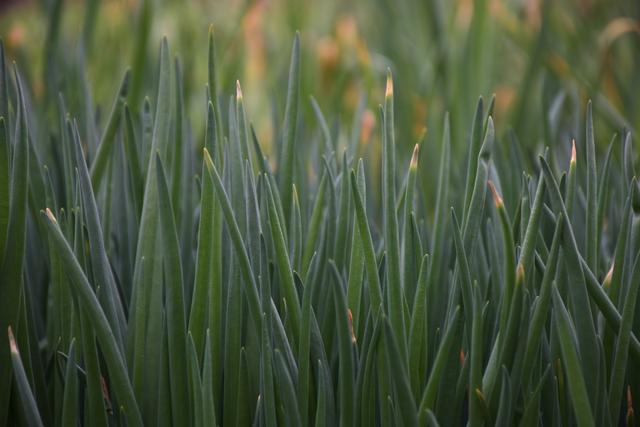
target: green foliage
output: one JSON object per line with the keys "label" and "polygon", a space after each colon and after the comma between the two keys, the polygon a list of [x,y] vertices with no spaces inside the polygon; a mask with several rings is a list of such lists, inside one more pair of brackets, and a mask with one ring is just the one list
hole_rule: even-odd
{"label": "green foliage", "polygon": [[[144,59],[155,9],[152,1],[143,1],[132,66],[106,105],[93,102],[89,80],[65,78],[65,66],[85,77],[87,63],[63,64],[59,53],[61,2],[53,2],[46,49],[46,91],[39,96],[29,77],[8,70],[4,47],[0,45],[0,324],[8,333],[0,336],[0,424],[19,425],[363,425],[616,425],[633,422],[633,397],[640,395],[640,319],[637,302],[640,285],[640,219],[632,130],[620,129],[622,144],[612,143],[605,153],[596,132],[606,98],[554,109],[527,96],[529,88],[519,87],[520,98],[505,119],[496,117],[500,97],[476,103],[452,101],[457,91],[480,91],[477,80],[444,83],[451,114],[440,114],[438,124],[409,151],[406,109],[397,93],[412,91],[401,61],[386,73],[386,91],[361,92],[381,104],[377,122],[364,105],[352,122],[327,120],[318,101],[311,96],[312,119],[306,116],[305,34],[295,33],[287,80],[261,91],[275,94],[272,141],[254,130],[249,99],[236,82],[234,99],[220,74],[235,72],[218,64],[212,29],[199,57],[208,66],[206,91],[196,110],[188,105],[195,91],[179,58],[172,64],[168,38],[161,40],[157,65]],[[467,69],[485,67],[486,5],[478,1],[465,48]],[[441,11],[431,1],[439,71],[449,68]],[[99,48],[91,30],[99,2],[89,2],[83,36],[86,52]],[[527,119],[527,110],[541,109],[546,120]],[[534,126],[544,130],[539,141],[523,132]],[[584,117],[584,134],[575,132],[574,117]],[[520,145],[508,123],[526,140]],[[377,72],[376,84],[382,87],[383,72]]]}

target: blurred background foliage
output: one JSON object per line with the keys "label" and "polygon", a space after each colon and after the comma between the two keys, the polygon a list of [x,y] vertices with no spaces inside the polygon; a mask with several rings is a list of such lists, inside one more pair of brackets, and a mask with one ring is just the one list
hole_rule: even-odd
{"label": "blurred background foliage", "polygon": [[[571,138],[577,139],[579,156],[585,156],[582,120],[587,99],[593,99],[598,145],[603,151],[613,133],[628,129],[634,134],[640,122],[640,72],[640,2],[629,0],[373,0],[369,1],[335,0],[309,1],[280,0],[192,2],[161,0],[97,0],[79,1],[43,0],[12,3],[1,10],[0,27],[9,56],[19,63],[35,104],[55,124],[56,93],[63,88],[79,94],[78,98],[65,100],[72,116],[94,113],[103,124],[122,75],[128,67],[132,69],[132,90],[128,101],[134,112],[142,109],[144,95],[154,99],[159,39],[167,34],[173,51],[182,62],[185,103],[196,144],[201,144],[204,129],[207,29],[212,24],[215,33],[221,92],[230,97],[235,91],[235,79],[241,80],[249,117],[267,154],[274,145],[285,106],[273,101],[286,92],[288,54],[295,30],[302,29],[302,117],[299,125],[314,131],[319,128],[311,96],[325,115],[338,154],[351,140],[359,140],[356,154],[366,155],[373,166],[380,158],[377,105],[383,100],[383,75],[389,67],[396,77],[396,114],[400,162],[407,162],[411,148],[426,130],[426,145],[420,156],[437,159],[444,112],[451,114],[453,164],[464,165],[475,102],[481,94],[487,102],[495,93],[493,113],[501,143],[497,155],[522,162],[523,170],[531,170],[530,160],[546,146],[553,148],[559,163],[568,164]],[[526,153],[511,153],[515,134]],[[435,179],[435,168],[424,168],[422,180]],[[454,171],[454,183],[465,178]],[[425,192],[435,191],[434,186],[426,185]],[[316,140],[322,140],[321,130],[316,131]],[[301,133],[311,140],[313,131]]]}

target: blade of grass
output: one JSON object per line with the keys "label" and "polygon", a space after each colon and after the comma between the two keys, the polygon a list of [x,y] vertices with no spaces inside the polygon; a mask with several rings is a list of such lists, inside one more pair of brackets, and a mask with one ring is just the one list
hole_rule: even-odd
{"label": "blade of grass", "polygon": [[473,315],[471,337],[471,347],[469,353],[470,360],[469,379],[469,425],[472,427],[483,425],[482,403],[477,395],[481,394],[482,384],[482,342],[483,326],[482,309],[483,303],[481,293],[476,281],[474,282],[473,293]]}
{"label": "blade of grass", "polygon": [[135,212],[138,219],[142,209],[144,189],[144,178],[140,162],[138,142],[135,133],[133,119],[129,108],[126,103],[123,108],[125,120],[125,132],[123,138],[124,148],[130,172],[131,185],[131,189],[133,197]]}
{"label": "blade of grass", "polygon": [[465,313],[468,327],[471,327],[473,316],[472,312],[473,308],[472,289],[472,280],[467,256],[464,248],[458,220],[452,207],[451,212],[452,221],[454,232],[454,240],[457,264],[461,275],[461,286],[456,288],[461,290],[463,306],[463,312]]}
{"label": "blade of grass", "polygon": [[[434,325],[436,318],[438,321],[443,317],[443,313],[446,308],[441,304],[437,304],[437,301],[445,300],[446,296],[444,287],[435,285],[441,281],[446,249],[446,233],[448,224],[448,220],[450,216],[447,212],[449,208],[449,186],[451,159],[451,151],[449,113],[445,114],[438,177],[438,188],[436,197],[435,214],[431,244],[431,252],[432,256],[431,267],[429,274],[429,313],[429,323]],[[445,266],[445,275],[447,270]]]}
{"label": "blade of grass", "polygon": [[468,159],[465,184],[463,211],[463,218],[466,218],[469,211],[473,189],[473,172],[477,170],[478,156],[482,142],[484,130],[484,105],[483,98],[480,97],[477,103],[469,142]]}
{"label": "blade of grass", "polygon": [[389,318],[398,341],[402,361],[407,362],[406,337],[403,309],[404,301],[402,278],[400,271],[400,262],[398,224],[396,213],[395,164],[395,149],[393,81],[390,70],[388,70],[383,115],[383,179],[382,183],[383,193],[383,232],[388,266],[386,291],[388,296],[388,302]]}
{"label": "blade of grass", "polygon": [[423,388],[423,378],[426,377],[428,340],[427,327],[428,309],[427,305],[428,285],[428,268],[429,258],[426,254],[422,259],[418,281],[418,285],[415,296],[411,318],[409,336],[409,371],[411,374],[411,387],[414,395],[414,399],[418,399]]}
{"label": "blade of grass", "polygon": [[412,230],[412,217],[414,209],[413,204],[415,184],[417,172],[419,151],[419,144],[416,144],[410,162],[405,195],[404,211],[402,252],[401,256],[404,276],[403,279],[407,301],[413,301],[415,292],[415,288],[419,265],[416,265],[415,256],[412,256],[414,245]]}
{"label": "blade of grass", "polygon": [[120,126],[122,115],[128,92],[130,79],[130,73],[128,69],[124,75],[117,96],[115,100],[106,126],[102,136],[94,159],[91,165],[91,182],[94,189],[99,189],[102,182],[107,164],[112,155],[114,144],[116,140],[116,134]]}
{"label": "blade of grass", "polygon": [[618,336],[615,354],[611,369],[611,377],[609,387],[609,407],[612,420],[616,420],[619,414],[620,405],[625,383],[625,372],[627,369],[627,363],[629,344],[635,313],[636,302],[640,285],[640,254],[638,254],[635,260],[634,267],[629,289],[625,297],[625,302],[622,315],[621,327]]}
{"label": "blade of grass", "polygon": [[300,305],[294,283],[292,271],[282,227],[277,214],[276,205],[270,183],[265,179],[268,196],[268,217],[271,229],[271,234],[274,241],[276,253],[276,261],[283,289],[283,295],[286,302],[288,312],[291,314],[291,324],[293,331],[293,347],[300,339],[300,326],[301,316]]}
{"label": "blade of grass", "polygon": [[419,425],[424,425],[427,417],[427,412],[435,407],[437,391],[448,360],[456,355],[453,346],[457,340],[461,336],[463,323],[462,320],[460,307],[458,305],[453,313],[447,329],[443,336],[442,340],[433,363],[427,384],[424,390],[418,412],[419,416]]}
{"label": "blade of grass", "polygon": [[281,153],[279,165],[280,171],[280,192],[282,195],[282,204],[284,211],[285,222],[289,222],[292,196],[292,186],[294,182],[294,170],[296,147],[296,131],[298,118],[300,85],[300,34],[296,32],[293,43],[289,73],[289,78],[285,110],[283,129]]}
{"label": "blade of grass", "polygon": [[211,423],[211,425],[217,425],[216,406],[215,402],[217,390],[214,391],[213,372],[213,359],[212,348],[209,329],[207,329],[206,333],[204,357],[202,377],[203,387],[203,419]]}
{"label": "blade of grass", "polygon": [[161,232],[164,272],[166,288],[165,306],[167,319],[169,354],[172,413],[173,424],[178,424],[189,419],[188,407],[189,403],[189,395],[187,382],[188,374],[187,344],[183,278],[178,238],[173,212],[168,185],[160,155],[155,155],[158,196],[159,225]]}
{"label": "blade of grass", "polygon": [[47,210],[44,214],[47,229],[55,250],[60,254],[62,263],[80,303],[85,307],[90,318],[112,379],[112,383],[128,422],[134,426],[142,425],[142,420],[127,373],[124,360],[118,348],[113,332],[103,311],[87,279],[74,254],[62,233],[58,223],[51,211]]}
{"label": "blade of grass", "polygon": [[[316,410],[315,427],[325,427],[328,425],[327,420],[327,385],[325,381],[325,375],[320,374],[318,381],[318,388]],[[321,372],[324,370],[322,363],[319,359],[318,361],[318,371]]]}
{"label": "blade of grass", "polygon": [[539,296],[531,320],[527,338],[527,344],[523,361],[523,367],[522,371],[524,376],[522,383],[526,387],[532,371],[535,357],[538,351],[543,330],[545,324],[547,319],[551,301],[551,294],[552,282],[555,276],[558,264],[557,260],[558,258],[564,221],[564,216],[560,213],[557,218],[553,239],[549,255],[547,258],[547,267],[545,270],[540,287]]}
{"label": "blade of grass", "polygon": [[498,408],[498,412],[496,416],[495,427],[505,427],[513,425],[512,422],[512,390],[511,383],[508,372],[504,366],[501,368],[502,378],[502,382],[500,398]]}
{"label": "blade of grass", "polygon": [[[404,426],[418,426],[416,406],[413,396],[408,376],[401,362],[397,367],[396,373],[392,376],[394,384],[394,388],[400,417]],[[399,347],[396,341],[396,336],[392,329],[389,321],[383,316],[385,343],[385,347],[390,361],[398,361],[403,359]]]}
{"label": "blade of grass", "polygon": [[34,426],[43,426],[35,398],[32,393],[16,342],[14,338],[11,326],[8,326],[8,339],[11,358],[11,362],[18,391],[23,406],[26,419],[29,425]]}
{"label": "blade of grass", "polygon": [[325,209],[325,195],[327,182],[327,178],[325,174],[323,174],[318,187],[310,220],[309,221],[307,234],[305,238],[305,244],[302,257],[301,272],[305,276],[307,273],[311,259],[315,251],[321,226],[321,223]]}
{"label": "blade of grass", "polygon": [[595,145],[595,141],[593,127],[593,119],[592,104],[590,100],[587,105],[586,128],[586,150],[587,172],[587,197],[585,241],[586,258],[587,263],[593,271],[597,271],[597,261],[598,249],[597,245],[598,239],[597,235],[598,227],[597,223],[598,219],[598,194]]}
{"label": "blade of grass", "polygon": [[[191,334],[189,333],[187,338],[188,342],[188,364],[191,393],[191,398],[193,405],[188,411],[191,412],[194,425],[204,425],[204,410],[203,406],[204,388],[200,374],[200,368],[194,342]],[[181,404],[186,404],[186,402],[182,402]]]}
{"label": "blade of grass", "polygon": [[[26,241],[27,206],[29,167],[29,160],[27,115],[21,82],[16,67],[14,72],[18,94],[18,101],[16,117],[16,129],[14,141],[11,174],[9,204],[9,214],[7,226],[6,242],[11,242],[4,250],[2,264],[0,264],[0,276],[3,280],[0,284],[0,299],[3,303],[0,312],[0,326],[4,329],[8,327],[17,325],[19,314],[18,310],[20,297],[23,291],[23,270]],[[11,366],[8,342],[3,339],[0,343],[0,424],[5,424],[7,420],[11,382],[10,370]]]}
{"label": "blade of grass", "polygon": [[533,264],[536,245],[536,240],[540,226],[542,216],[541,214],[544,200],[545,190],[545,182],[543,177],[539,177],[538,184],[532,208],[528,220],[518,263],[523,265],[526,271],[533,271]]}
{"label": "blade of grass", "polygon": [[556,286],[552,289],[554,305],[554,325],[559,337],[560,347],[568,382],[569,394],[571,398],[577,423],[582,426],[593,426],[595,425],[584,376],[580,368],[581,364],[573,342],[574,335],[570,318]]}
{"label": "blade of grass", "polygon": [[495,207],[498,212],[501,226],[503,241],[503,254],[504,258],[503,263],[504,267],[503,274],[503,281],[504,285],[500,316],[499,331],[505,331],[507,323],[516,281],[516,272],[514,243],[512,227],[502,199],[491,180],[489,180],[488,185],[493,197]]}
{"label": "blade of grass", "polygon": [[222,210],[223,217],[227,225],[231,239],[232,244],[239,264],[249,307],[249,312],[251,316],[255,327],[259,327],[260,323],[260,301],[254,274],[249,260],[245,246],[232,210],[230,201],[224,188],[218,171],[207,150],[205,148],[204,153],[205,164],[208,170],[212,175],[214,187],[218,202]]}
{"label": "blade of grass", "polygon": [[[273,353],[268,321],[269,317],[267,313],[263,313],[262,319],[261,340],[261,394],[264,400],[263,409],[264,407],[264,421],[266,426],[273,427],[277,426],[276,409],[276,405],[274,389],[273,366]],[[302,389],[302,375],[299,380],[300,387],[303,391],[304,395],[308,397],[308,390]],[[307,411],[301,413],[305,417],[302,419],[306,421]]]}
{"label": "blade of grass", "polygon": [[184,92],[182,72],[182,67],[179,59],[177,56],[174,60],[175,92],[175,96],[174,139],[174,143],[169,147],[172,154],[168,167],[170,167],[170,184],[171,198],[175,220],[176,224],[181,225],[181,205],[180,201],[187,198],[180,194],[182,187],[184,163],[183,158],[185,149],[184,132],[185,113],[184,112]]}
{"label": "blade of grass", "polygon": [[[347,294],[348,306],[352,313],[354,333],[358,336],[360,332],[361,312],[361,304],[363,297],[362,289],[364,274],[364,243],[357,224],[357,213],[353,212],[353,218],[352,241],[348,275]],[[366,193],[363,161],[361,158],[358,162],[358,185],[362,194]],[[352,177],[349,176],[349,182]]]}
{"label": "blade of grass", "polygon": [[86,372],[86,385],[87,401],[84,420],[86,425],[89,422],[98,427],[106,427],[108,424],[107,417],[107,413],[104,402],[99,362],[95,339],[95,334],[90,324],[89,316],[87,315],[86,310],[81,310],[81,325],[83,358]]}
{"label": "blade of grass", "polygon": [[[159,249],[161,242],[158,230],[159,225],[157,176],[155,156],[165,157],[169,134],[171,105],[170,94],[171,90],[169,47],[165,37],[160,45],[160,65],[158,83],[157,100],[150,145],[145,156],[146,177],[141,216],[135,255],[134,277],[138,277],[140,281],[133,285],[141,288],[141,307],[145,307],[145,316],[137,316],[133,311],[134,327],[129,331],[142,331],[140,338],[144,340],[145,354],[160,354],[161,339],[161,325],[162,287],[153,285],[162,282],[162,269],[159,265]],[[150,375],[145,378],[143,398],[145,402],[143,406],[146,422],[152,422],[157,415],[157,375]],[[156,358],[146,360],[134,354],[134,372],[141,372],[142,368],[139,364],[146,363],[157,366],[150,368],[153,372],[160,369],[160,360]],[[136,345],[136,352],[141,349]],[[143,111],[143,120],[146,113]],[[148,130],[143,128],[143,133]]]}
{"label": "blade of grass", "polygon": [[[214,193],[212,177],[203,160],[202,169],[202,183],[200,217],[198,229],[198,234],[194,288],[189,319],[189,329],[192,335],[197,355],[200,361],[203,350],[204,338],[204,332],[207,322],[205,318],[207,309],[214,310],[209,306],[207,297],[210,292],[218,294],[212,286],[212,278],[213,248],[214,242],[212,238],[214,214]],[[216,331],[213,336],[217,336]]]}
{"label": "blade of grass", "polygon": [[82,199],[82,204],[89,243],[91,262],[95,288],[103,290],[99,295],[121,352],[124,354],[124,344],[125,318],[120,299],[116,287],[115,282],[106,251],[98,209],[85,160],[83,154],[77,124],[72,125],[68,120],[67,127],[69,139],[73,141],[77,168]]}
{"label": "blade of grass", "polygon": [[75,338],[71,342],[67,356],[65,379],[65,385],[63,398],[62,425],[72,426],[77,424],[78,394],[78,383],[75,350]]}
{"label": "blade of grass", "polygon": [[340,421],[339,422],[341,426],[348,426],[353,425],[354,398],[354,376],[353,355],[352,348],[355,343],[352,336],[349,331],[350,327],[348,321],[348,309],[338,270],[333,260],[329,260],[330,264],[335,277],[333,289],[333,297],[336,321],[339,361],[338,392],[339,402]]}
{"label": "blade of grass", "polygon": [[357,223],[359,229],[360,235],[363,240],[363,247],[365,267],[368,282],[370,307],[375,314],[382,303],[382,298],[380,280],[378,274],[378,270],[372,238],[367,219],[364,204],[364,199],[359,190],[355,173],[352,169],[351,174],[351,187],[354,194],[355,208]]}
{"label": "blade of grass", "polygon": [[[579,353],[581,357],[581,364],[583,371],[588,373],[597,372],[598,366],[597,341],[587,288],[573,229],[569,219],[563,228],[563,246],[570,286],[568,287],[571,295],[572,306],[578,337]],[[540,157],[543,173],[549,189],[552,202],[556,210],[560,212],[568,219],[567,211],[561,197],[557,184],[545,159]],[[589,375],[584,378],[587,382],[588,390],[595,394],[596,387],[595,383],[596,375]]]}
{"label": "blade of grass", "polygon": [[277,386],[276,391],[277,395],[280,397],[282,406],[287,409],[285,415],[287,420],[286,424],[299,426],[302,425],[299,409],[291,374],[288,369],[283,354],[276,348],[274,352],[275,365],[277,373],[275,377]]}

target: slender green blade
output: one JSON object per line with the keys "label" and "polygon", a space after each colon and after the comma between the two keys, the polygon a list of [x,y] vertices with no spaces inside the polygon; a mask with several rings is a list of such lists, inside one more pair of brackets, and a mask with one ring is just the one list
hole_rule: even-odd
{"label": "slender green blade", "polygon": [[[171,83],[170,74],[171,69],[168,44],[165,37],[160,45],[160,64],[156,108],[149,150],[149,162],[145,163],[146,173],[145,185],[135,257],[134,277],[139,279],[134,284],[134,291],[141,300],[140,305],[144,311],[139,317],[134,309],[130,318],[134,320],[134,326],[129,328],[130,334],[136,332],[140,340],[144,340],[144,354],[160,354],[161,338],[161,326],[162,286],[156,285],[162,282],[162,273],[159,250],[161,243],[159,229],[157,164],[155,156],[165,157],[168,142],[171,110],[170,87]],[[146,422],[152,422],[157,415],[157,374],[145,375],[144,383],[143,406]],[[160,360],[156,358],[148,359],[139,354],[142,346],[136,345],[135,350],[133,372],[142,372],[141,364],[148,364],[150,372],[157,372],[160,368]]]}
{"label": "slender green blade", "polygon": [[631,277],[630,286],[625,298],[626,301],[623,309],[621,327],[618,336],[615,354],[611,369],[611,377],[609,387],[609,408],[611,412],[611,418],[614,422],[618,417],[621,399],[623,393],[625,372],[628,370],[627,363],[630,338],[636,310],[635,308],[640,284],[640,254],[638,254],[635,260],[632,278]]}
{"label": "slender green blade", "polygon": [[393,82],[390,70],[388,70],[383,119],[383,180],[382,184],[383,192],[383,228],[387,262],[388,264],[386,289],[388,296],[388,306],[390,322],[393,327],[403,361],[407,361],[405,322],[403,311],[404,301],[402,278],[400,271],[400,260],[398,223],[396,214],[395,163],[395,145],[393,93]]}
{"label": "slender green blade", "polygon": [[65,385],[63,399],[62,425],[72,426],[77,424],[78,397],[78,380],[76,363],[75,340],[72,340],[67,356],[65,379]]}
{"label": "slender green blade", "polygon": [[419,408],[419,417],[420,425],[424,425],[427,416],[427,412],[435,407],[436,398],[439,385],[447,363],[450,357],[455,357],[456,349],[453,347],[462,332],[462,320],[460,307],[456,307],[440,345],[433,363],[427,384],[424,390]]}
{"label": "slender green blade", "polygon": [[200,359],[203,352],[205,330],[207,323],[206,314],[208,309],[213,311],[213,307],[208,307],[208,298],[209,292],[214,292],[211,286],[214,243],[212,237],[214,225],[214,199],[213,180],[203,161],[202,170],[202,183],[199,224],[194,286],[189,319],[189,329],[192,335],[198,359]]}
{"label": "slender green blade", "polygon": [[275,365],[277,374],[275,375],[277,389],[277,393],[280,398],[282,407],[286,409],[285,415],[286,419],[286,424],[299,426],[302,425],[299,408],[291,375],[288,368],[284,357],[280,351],[277,348],[274,352]]}
{"label": "slender green blade", "polygon": [[409,370],[414,398],[418,399],[423,388],[423,379],[426,375],[427,364],[428,338],[427,329],[428,331],[428,309],[427,305],[428,285],[428,264],[429,258],[426,254],[422,259],[415,298],[410,322],[409,341]]}
{"label": "slender green blade", "polygon": [[163,166],[159,155],[155,155],[158,193],[158,208],[160,219],[159,223],[163,251],[163,266],[166,288],[165,308],[167,319],[169,354],[172,414],[174,425],[189,419],[189,395],[187,382],[188,374],[187,344],[183,278],[177,231],[174,219],[169,190]]}
{"label": "slender green blade", "polygon": [[107,164],[112,155],[113,149],[116,139],[116,135],[120,125],[129,87],[130,73],[128,69],[124,76],[116,98],[113,105],[112,110],[105,129],[100,141],[96,155],[91,165],[91,181],[94,189],[99,189],[105,174]]}
{"label": "slender green blade", "polygon": [[127,372],[124,359],[118,348],[114,334],[102,309],[78,261],[63,234],[56,219],[48,209],[44,215],[48,233],[51,238],[52,248],[60,254],[62,265],[77,296],[79,303],[85,308],[93,326],[111,378],[113,387],[116,392],[123,411],[129,424],[137,426],[142,425],[142,420]]}
{"label": "slender green blade", "polygon": [[593,412],[590,404],[584,375],[580,368],[580,362],[573,341],[572,323],[557,288],[553,286],[554,315],[554,323],[559,339],[563,363],[564,368],[566,371],[571,400],[578,425],[585,426],[594,426]]}
{"label": "slender green blade", "polygon": [[470,390],[469,397],[469,426],[479,426],[483,424],[482,403],[479,397],[482,393],[482,374],[483,354],[482,350],[483,320],[482,316],[483,302],[479,287],[475,282],[473,290],[473,314],[471,344],[469,355],[471,362],[469,376],[469,386]]}
{"label": "slender green blade", "polygon": [[548,317],[552,293],[552,284],[556,271],[564,220],[564,216],[561,213],[557,218],[555,230],[551,247],[547,261],[547,267],[545,270],[540,287],[540,292],[530,323],[527,339],[527,343],[523,361],[523,384],[527,385],[540,343],[544,326]]}
{"label": "slender green blade", "polygon": [[[16,83],[18,90],[18,104],[11,173],[9,207],[6,241],[11,243],[5,248],[2,263],[0,267],[0,299],[2,306],[0,313],[0,325],[3,330],[11,326],[17,327],[19,315],[19,301],[23,292],[23,270],[26,241],[27,205],[29,169],[29,160],[27,115],[20,78],[16,67],[15,72]],[[6,423],[8,411],[11,382],[10,370],[11,366],[8,342],[3,339],[0,343],[0,424]]]}
{"label": "slender green blade", "polygon": [[[413,396],[407,372],[402,364],[399,364],[393,378],[396,400],[402,421],[404,426],[418,426],[418,422],[416,406]],[[401,356],[399,347],[396,341],[396,336],[391,328],[389,321],[383,317],[385,336],[385,347],[390,361],[396,361],[401,360]]]}
{"label": "slender green blade", "polygon": [[354,342],[348,319],[348,310],[346,300],[337,268],[331,259],[330,263],[335,276],[333,290],[333,296],[336,321],[338,345],[339,361],[338,394],[339,400],[340,422],[340,426],[348,426],[353,425],[354,398],[354,371],[352,349]]}
{"label": "slender green blade", "polygon": [[282,227],[280,223],[276,209],[276,206],[272,190],[269,182],[265,181],[267,186],[269,213],[268,217],[271,229],[271,235],[274,241],[276,253],[276,262],[281,281],[283,288],[283,295],[287,305],[287,309],[291,315],[291,325],[293,329],[294,337],[294,345],[300,340],[300,323],[301,317],[300,304],[295,287],[292,271]]}
{"label": "slender green blade", "polygon": [[242,237],[229,200],[216,167],[211,158],[206,148],[204,154],[205,164],[213,179],[214,189],[230,234],[231,240],[239,265],[249,306],[249,312],[252,318],[255,327],[260,326],[260,300],[258,294],[257,285],[253,270],[250,263],[245,245]]}
{"label": "slender green blade", "polygon": [[296,131],[298,119],[300,84],[300,34],[296,33],[293,44],[289,72],[289,78],[284,118],[282,144],[279,164],[280,172],[279,176],[280,180],[280,192],[282,195],[282,204],[285,216],[285,221],[289,221],[292,196],[292,186],[294,182],[294,170],[296,147]]}
{"label": "slender green blade", "polygon": [[32,426],[43,426],[35,398],[31,390],[15,339],[13,335],[12,329],[9,325],[8,330],[8,337],[11,359],[11,365],[13,369],[16,384],[27,422]]}
{"label": "slender green blade", "polygon": [[367,276],[370,305],[372,311],[375,315],[382,303],[382,299],[381,288],[374,248],[371,233],[367,219],[364,204],[364,198],[359,189],[355,173],[352,169],[351,174],[351,187],[354,194],[356,216],[357,224],[361,238],[363,239],[363,246],[365,269]]}
{"label": "slender green blade", "polygon": [[122,306],[106,251],[98,209],[85,160],[82,151],[77,125],[73,126],[68,121],[67,126],[69,137],[73,141],[75,150],[75,158],[78,172],[83,211],[88,234],[91,261],[95,289],[105,289],[98,294],[121,351],[124,351],[123,338],[124,340],[125,318]]}
{"label": "slender green blade", "polygon": [[586,255],[585,259],[592,270],[597,272],[598,240],[597,231],[598,233],[598,194],[595,147],[595,140],[593,128],[593,119],[592,104],[590,100],[587,105],[586,130],[586,148],[587,170],[587,184],[586,188],[587,196],[585,241]]}

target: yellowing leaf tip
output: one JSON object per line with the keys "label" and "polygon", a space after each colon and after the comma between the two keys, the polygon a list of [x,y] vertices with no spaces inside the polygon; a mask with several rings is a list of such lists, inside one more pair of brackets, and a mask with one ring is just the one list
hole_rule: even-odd
{"label": "yellowing leaf tip", "polygon": [[503,201],[496,188],[494,184],[491,180],[488,180],[487,183],[491,191],[494,201],[496,208],[501,208],[503,205]]}

